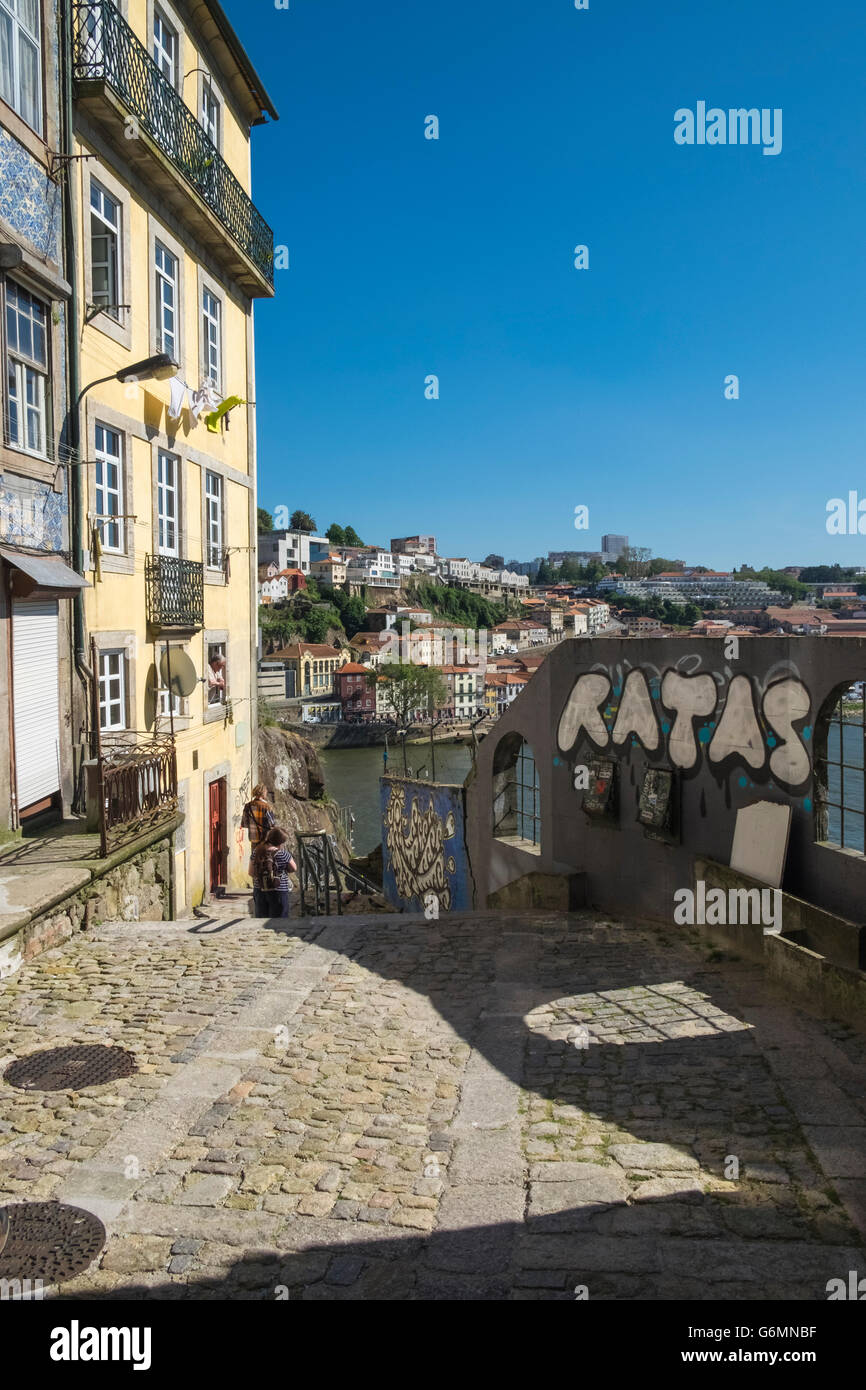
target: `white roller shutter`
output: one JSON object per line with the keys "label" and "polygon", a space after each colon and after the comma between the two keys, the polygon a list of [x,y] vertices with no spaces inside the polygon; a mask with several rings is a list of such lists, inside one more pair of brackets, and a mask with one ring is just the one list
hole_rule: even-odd
{"label": "white roller shutter", "polygon": [[58,601],[47,599],[14,599],[12,607],[14,732],[18,806],[19,810],[52,794],[60,788],[59,759],[59,736]]}

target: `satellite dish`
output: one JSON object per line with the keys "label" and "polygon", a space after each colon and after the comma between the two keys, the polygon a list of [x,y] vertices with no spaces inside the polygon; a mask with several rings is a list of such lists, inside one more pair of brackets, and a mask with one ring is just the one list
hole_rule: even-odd
{"label": "satellite dish", "polygon": [[193,662],[188,655],[179,649],[173,650],[167,647],[160,661],[160,675],[162,686],[176,696],[187,697],[192,693],[198,683],[198,679]]}

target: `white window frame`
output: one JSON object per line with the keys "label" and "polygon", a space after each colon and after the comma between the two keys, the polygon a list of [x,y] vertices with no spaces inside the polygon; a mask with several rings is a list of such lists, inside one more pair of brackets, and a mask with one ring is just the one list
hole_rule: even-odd
{"label": "white window frame", "polygon": [[224,548],[223,531],[224,486],[222,476],[210,470],[205,471],[206,547],[206,562],[208,568],[223,569],[223,552]]}
{"label": "white window frame", "polygon": [[[43,60],[42,45],[42,0],[0,0],[0,25],[6,31],[10,65],[4,81],[4,73],[0,66],[0,96],[21,118],[25,123],[39,135],[43,134],[44,121],[42,88],[43,84],[42,71]],[[30,54],[35,77],[35,87],[26,94],[30,100],[25,100],[23,54]],[[28,9],[30,21],[35,21],[35,31],[28,22]]]}
{"label": "white window frame", "polygon": [[157,713],[159,717],[181,717],[181,697],[162,686],[158,691]]}
{"label": "white window frame", "polygon": [[218,393],[222,391],[222,301],[206,284],[202,286],[201,299],[202,367],[202,376],[204,381],[209,381]]}
{"label": "white window frame", "polygon": [[203,76],[201,86],[200,117],[200,123],[211,142],[218,151],[220,147],[221,104],[215,94],[213,86],[209,78]]}
{"label": "white window frame", "polygon": [[178,82],[179,34],[175,27],[169,22],[165,14],[159,7],[155,7],[153,13],[152,56],[158,68],[176,90]]}
{"label": "white window frame", "polygon": [[[158,352],[168,352],[178,362],[180,309],[179,296],[180,282],[178,257],[157,237],[154,246],[155,303],[156,307],[156,344]],[[166,329],[166,318],[170,313],[173,327]],[[168,302],[168,291],[171,291],[172,303]],[[168,269],[168,262],[173,266],[173,271]],[[170,346],[166,344],[170,338]]]}
{"label": "white window frame", "polygon": [[205,644],[206,674],[214,654],[218,653],[225,661],[224,676],[225,688],[213,687],[206,683],[205,690],[206,707],[211,710],[224,707],[228,701],[229,675],[229,670],[227,654],[227,640],[223,638],[207,639]]}
{"label": "white window frame", "polygon": [[[124,440],[120,431],[97,420],[95,427],[94,457],[95,461],[95,493],[96,519],[103,551],[115,554],[125,554],[125,523],[122,515],[124,502]],[[113,485],[108,471],[112,468],[116,468],[116,478]],[[110,446],[116,440],[117,452],[112,452]],[[108,520],[115,515],[118,521]]]}
{"label": "white window frame", "polygon": [[[118,731],[127,729],[126,704],[126,670],[125,666],[126,654],[123,648],[100,650],[98,657],[99,711],[100,729],[104,731]],[[116,718],[112,718],[112,712],[116,709],[120,712]]]}
{"label": "white window frame", "polygon": [[157,552],[162,555],[180,557],[180,460],[178,456],[160,447],[157,451]]}
{"label": "white window frame", "polygon": [[[7,279],[5,283],[6,318],[6,352],[4,398],[7,443],[13,448],[37,458],[49,458],[49,378],[51,321],[50,305],[15,280]],[[30,324],[30,352],[20,346],[20,330],[23,323]],[[42,329],[43,351],[41,356],[34,350],[38,329]],[[10,315],[14,315],[16,342],[12,344],[10,330]],[[36,426],[37,440],[35,445],[29,442],[31,424]],[[32,313],[36,304],[43,310],[42,322]],[[30,301],[29,308],[21,303],[21,295]],[[13,294],[17,299],[15,307],[9,302]],[[13,430],[13,402],[16,418]]]}
{"label": "white window frame", "polygon": [[[116,321],[120,321],[119,299],[122,282],[121,252],[122,208],[120,202],[104,188],[97,178],[90,177],[90,219],[91,292],[94,305],[100,304],[95,282],[97,268],[105,267],[107,274],[107,301],[101,306],[103,312]],[[104,237],[107,245],[106,260],[97,260],[94,243],[98,235]],[[111,220],[106,211],[107,204],[115,210],[115,221]],[[94,231],[94,220],[99,224],[102,230]],[[94,194],[98,194],[98,203],[94,206]]]}

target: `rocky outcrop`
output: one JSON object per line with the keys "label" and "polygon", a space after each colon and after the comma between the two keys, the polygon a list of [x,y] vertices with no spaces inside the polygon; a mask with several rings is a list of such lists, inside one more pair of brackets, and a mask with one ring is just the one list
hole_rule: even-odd
{"label": "rocky outcrop", "polygon": [[279,825],[287,831],[293,843],[298,833],[325,830],[336,837],[341,857],[347,860],[349,851],[340,827],[334,804],[326,799],[324,775],[316,750],[308,740],[293,732],[276,727],[266,726],[258,729],[258,779],[267,786]]}
{"label": "rocky outcrop", "polygon": [[381,888],[384,876],[383,865],[383,849],[380,842],[368,855],[353,858],[348,862],[351,868],[364,875],[364,877]]}
{"label": "rocky outcrop", "polygon": [[[346,865],[350,862],[351,851],[339,824],[335,803],[329,800],[325,789],[324,776],[316,750],[308,740],[296,733],[278,727],[264,726],[258,730],[258,754],[259,780],[267,785],[279,825],[289,833],[291,848],[295,850],[298,833],[324,830],[335,837],[339,856]],[[349,880],[351,886],[342,893],[343,911],[351,914],[389,912],[393,911],[380,892],[363,891]],[[378,848],[378,871],[367,875],[374,884],[381,884],[381,847]],[[371,868],[376,868],[375,852],[369,857]],[[353,864],[360,870],[361,860]]]}

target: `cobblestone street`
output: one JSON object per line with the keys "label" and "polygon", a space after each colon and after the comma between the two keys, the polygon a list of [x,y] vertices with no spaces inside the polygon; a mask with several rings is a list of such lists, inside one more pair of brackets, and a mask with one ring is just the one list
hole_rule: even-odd
{"label": "cobblestone street", "polygon": [[432,923],[410,917],[366,917],[269,924],[244,917],[236,901],[212,921],[103,925],[37,958],[0,986],[4,1062],[50,1046],[107,1041],[135,1053],[137,1075],[83,1092],[22,1092],[0,1081],[0,1195],[3,1201],[54,1198],[91,1209],[107,1224],[108,1242],[96,1265],[60,1289],[60,1296],[291,1299],[572,1299],[826,1299],[827,1280],[866,1273],[866,1040],[846,1027],[815,1019],[775,991],[761,971],[711,949],[685,932],[581,916],[487,914]]}

